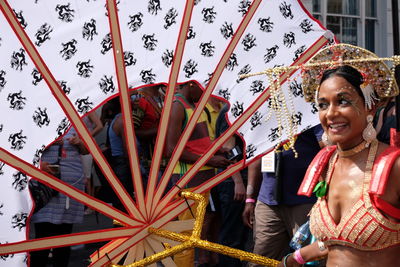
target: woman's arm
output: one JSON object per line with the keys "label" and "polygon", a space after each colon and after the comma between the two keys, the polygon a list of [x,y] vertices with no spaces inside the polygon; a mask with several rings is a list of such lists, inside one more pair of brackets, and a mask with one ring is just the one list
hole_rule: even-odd
{"label": "woman's arm", "polygon": [[[305,262],[310,262],[322,259],[327,257],[328,255],[328,248],[322,249],[323,247],[319,245],[317,241],[300,249],[300,254],[302,258]],[[281,263],[277,266],[280,267],[299,267],[303,265],[299,263],[295,260],[295,253],[292,254],[289,254],[289,256],[285,256]]]}
{"label": "woman's arm", "polygon": [[88,116],[90,120],[93,124],[94,126],[93,130],[91,131],[91,135],[94,136],[98,134],[103,128],[104,127],[102,122],[101,121],[99,117],[95,112],[92,112],[88,114]]}

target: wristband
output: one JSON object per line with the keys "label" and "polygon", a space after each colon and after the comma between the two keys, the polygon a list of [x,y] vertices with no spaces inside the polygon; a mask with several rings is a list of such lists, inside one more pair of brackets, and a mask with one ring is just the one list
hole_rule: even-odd
{"label": "wristband", "polygon": [[248,203],[254,203],[257,201],[255,199],[251,198],[246,198],[245,202]]}
{"label": "wristband", "polygon": [[285,257],[284,257],[282,262],[283,262],[284,267],[287,267],[286,263],[287,265],[287,260],[290,255],[292,255],[292,253],[287,254]]}
{"label": "wristband", "polygon": [[305,264],[306,262],[303,258],[300,252],[300,249],[296,250],[293,254],[293,258],[295,261],[301,265]]}

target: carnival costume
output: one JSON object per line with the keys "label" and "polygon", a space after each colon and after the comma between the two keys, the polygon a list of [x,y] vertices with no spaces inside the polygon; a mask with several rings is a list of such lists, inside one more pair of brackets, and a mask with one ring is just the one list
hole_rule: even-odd
{"label": "carnival costume", "polygon": [[[392,217],[400,219],[400,210],[391,205],[378,197],[384,193],[391,168],[395,160],[400,154],[400,149],[393,147],[387,148],[375,161],[375,156],[378,142],[374,141],[371,145],[368,157],[361,197],[349,211],[343,216],[337,225],[329,212],[326,195],[319,197],[310,214],[310,229],[313,235],[319,240],[324,241],[325,245],[341,245],[353,247],[362,250],[370,250],[372,251],[382,249],[400,244],[400,223],[396,223],[386,218],[380,211],[381,210]],[[320,175],[326,168],[329,163],[326,180],[327,186],[329,184],[336,160],[338,155],[336,146],[329,146],[320,151],[314,159],[306,173],[306,177],[299,191],[300,195],[310,195],[314,186]]]}
{"label": "carnival costume", "polygon": [[[365,251],[374,251],[398,245],[400,244],[400,224],[388,219],[384,214],[400,220],[400,210],[380,198],[384,193],[393,164],[400,154],[400,149],[392,146],[386,149],[375,160],[378,144],[376,133],[372,126],[372,116],[367,116],[368,125],[363,134],[364,142],[349,151],[341,151],[335,146],[328,146],[319,152],[309,167],[297,194],[301,195],[310,196],[314,189],[319,199],[310,212],[310,230],[317,240],[323,241],[325,245],[342,245]],[[394,67],[390,70],[384,63],[382,59],[377,58],[373,53],[358,47],[342,44],[327,48],[318,53],[311,61],[315,66],[303,71],[303,85],[305,89],[305,95],[308,101],[313,101],[317,97],[321,74],[326,70],[344,64],[348,64],[357,69],[363,76],[364,82],[361,86],[366,108],[370,109],[375,105],[377,100],[387,97],[391,97],[398,94],[398,89],[393,75]],[[352,208],[344,214],[337,224],[329,211],[328,200],[326,195],[338,156],[346,156],[355,155],[367,147],[369,149],[361,195]],[[398,65],[398,58],[393,58],[394,65]],[[327,170],[325,180],[320,176]],[[316,64],[320,62],[325,64]]]}

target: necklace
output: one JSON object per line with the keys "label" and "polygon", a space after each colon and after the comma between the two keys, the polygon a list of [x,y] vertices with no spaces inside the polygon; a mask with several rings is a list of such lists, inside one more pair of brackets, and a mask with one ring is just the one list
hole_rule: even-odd
{"label": "necklace", "polygon": [[339,157],[349,157],[359,153],[364,150],[364,149],[368,147],[368,143],[365,140],[356,146],[348,150],[340,150],[339,148],[337,149]]}

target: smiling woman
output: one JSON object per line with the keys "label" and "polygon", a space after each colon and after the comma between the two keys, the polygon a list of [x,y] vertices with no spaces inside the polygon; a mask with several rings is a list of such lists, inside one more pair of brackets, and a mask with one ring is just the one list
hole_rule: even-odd
{"label": "smiling woman", "polygon": [[[327,146],[316,155],[307,172],[298,194],[309,195],[319,180],[318,188],[324,188],[323,192],[317,192],[318,200],[310,212],[310,231],[318,241],[286,256],[281,266],[300,266],[306,262],[327,256],[326,266],[395,266],[400,252],[400,182],[397,178],[400,174],[400,149],[376,141],[376,131],[371,124],[375,110],[385,96],[397,93],[397,87],[394,81],[382,79],[391,75],[389,69],[380,61],[376,60],[373,64],[369,61],[361,62],[361,56],[371,55],[362,49],[346,45],[338,45],[322,50],[315,57],[325,64],[329,57],[332,63],[315,72],[319,77],[310,77],[311,71],[304,71],[303,86],[309,85],[306,90],[314,87],[315,102],[319,110],[319,118],[325,132],[325,140],[335,145]],[[307,83],[314,80],[315,84]]]}

